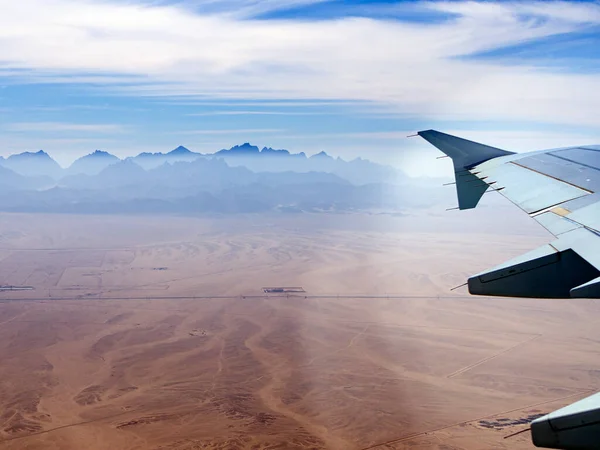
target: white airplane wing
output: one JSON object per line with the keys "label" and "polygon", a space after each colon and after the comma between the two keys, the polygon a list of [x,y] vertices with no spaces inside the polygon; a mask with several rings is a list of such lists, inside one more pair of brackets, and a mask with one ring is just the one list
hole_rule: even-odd
{"label": "white airplane wing", "polygon": [[487,271],[473,276],[468,281],[469,293],[478,295],[545,298],[600,297],[600,146],[584,146],[518,154],[487,146],[432,130],[418,132],[418,134],[453,159],[459,206],[459,210],[474,208],[483,194],[489,189],[497,191],[537,221],[557,238],[551,243]]}
{"label": "white airplane wing", "polygon": [[[600,298],[600,146],[581,146],[518,154],[463,139],[433,130],[428,130],[417,133],[453,160],[459,209],[475,208],[484,193],[490,189],[499,192],[553,234],[557,238],[549,244],[467,279],[470,294],[494,296],[552,298]],[[533,421],[531,426],[532,440],[536,446],[561,449],[600,449],[600,394],[596,394]]]}

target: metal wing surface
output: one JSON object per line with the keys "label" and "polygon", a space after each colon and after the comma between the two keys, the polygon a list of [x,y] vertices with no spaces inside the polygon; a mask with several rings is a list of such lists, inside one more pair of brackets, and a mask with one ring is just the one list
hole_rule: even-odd
{"label": "metal wing surface", "polygon": [[469,293],[481,295],[550,298],[589,297],[600,298],[600,146],[580,146],[517,154],[463,139],[433,130],[428,130],[417,133],[422,137],[443,152],[453,160],[459,209],[475,208],[484,193],[490,189],[497,191],[529,215],[556,237],[553,242],[487,271],[470,277],[468,283]]}
{"label": "metal wing surface", "polygon": [[[474,208],[488,188],[497,191],[536,220],[557,238],[552,243],[468,279],[469,292],[473,294],[547,298],[600,297],[600,146],[583,146],[517,154],[428,129],[418,134],[453,159],[459,209]],[[531,425],[532,440],[535,446],[568,450],[600,448],[600,392],[533,421]]]}

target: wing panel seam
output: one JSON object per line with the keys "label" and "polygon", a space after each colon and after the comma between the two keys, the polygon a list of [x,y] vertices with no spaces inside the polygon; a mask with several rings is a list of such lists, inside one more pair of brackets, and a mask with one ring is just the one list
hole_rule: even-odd
{"label": "wing panel seam", "polygon": [[550,175],[539,171],[513,161],[508,162],[517,166],[531,171],[563,183],[579,189],[587,193],[588,194],[593,194],[594,192],[582,187],[572,183],[566,181],[556,177]]}

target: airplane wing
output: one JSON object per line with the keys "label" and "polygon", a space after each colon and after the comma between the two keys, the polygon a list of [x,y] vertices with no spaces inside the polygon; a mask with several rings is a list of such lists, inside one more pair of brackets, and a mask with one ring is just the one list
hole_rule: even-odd
{"label": "airplane wing", "polygon": [[600,445],[600,392],[535,420],[531,424],[532,442],[538,447],[562,449],[579,449],[598,449]]}
{"label": "airplane wing", "polygon": [[[468,279],[468,286],[470,294],[497,296],[549,298],[585,297],[598,298],[600,294],[600,146],[583,146],[517,154],[432,130],[417,133],[453,160],[459,209],[475,208],[484,193],[490,189],[497,191],[537,221],[557,238],[551,243]],[[531,424],[532,441],[536,446],[568,450],[600,448],[600,392],[535,420]]]}
{"label": "airplane wing", "polygon": [[477,295],[546,298],[600,298],[600,146],[583,146],[517,154],[463,139],[433,130],[428,130],[417,133],[453,160],[459,209],[473,209],[488,189],[495,190],[528,214],[557,238],[553,242],[468,279],[469,293]]}

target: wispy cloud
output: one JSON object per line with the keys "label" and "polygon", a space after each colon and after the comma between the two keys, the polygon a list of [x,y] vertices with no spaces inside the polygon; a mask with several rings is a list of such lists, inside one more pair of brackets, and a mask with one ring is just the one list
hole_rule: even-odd
{"label": "wispy cloud", "polygon": [[[469,57],[481,52],[572,33],[600,24],[599,3],[539,2],[423,2],[409,5],[423,16],[424,21],[383,20],[366,17],[340,17],[324,20],[295,19],[259,20],[255,16],[291,7],[311,4],[313,0],[243,0],[180,2],[113,3],[97,0],[0,0],[0,63],[11,77],[36,82],[110,84],[114,93],[162,98],[197,99],[337,100],[348,100],[390,104],[417,117],[501,120],[524,120],[553,123],[600,125],[596,107],[600,102],[600,76],[596,73],[578,73],[567,65],[551,68],[534,60],[505,62]],[[444,14],[449,17],[429,24],[426,19],[432,14]]]}
{"label": "wispy cloud", "polygon": [[276,115],[291,116],[314,115],[321,115],[325,113],[323,112],[315,111],[311,112],[303,111],[280,111],[258,110],[230,110],[228,111],[215,111],[196,113],[191,113],[186,115],[191,116],[224,116],[251,115]]}
{"label": "wispy cloud", "polygon": [[174,0],[165,1],[157,0],[145,0],[140,3],[150,6],[156,6],[175,5],[193,12],[201,13],[205,15],[222,15],[239,19],[246,18],[251,18],[279,11],[326,2],[328,0]]}
{"label": "wispy cloud", "polygon": [[17,123],[9,123],[2,126],[5,131],[16,132],[41,132],[45,133],[64,132],[104,133],[122,133],[127,130],[124,126],[117,124],[83,124],[75,123],[53,122],[21,122]]}
{"label": "wispy cloud", "polygon": [[280,133],[286,131],[281,129],[216,129],[212,130],[190,130],[176,131],[171,134],[190,135],[218,135],[241,134],[267,134]]}
{"label": "wispy cloud", "polygon": [[180,99],[165,99],[161,98],[156,101],[161,104],[173,105],[196,106],[210,106],[233,107],[267,107],[290,108],[298,108],[350,106],[366,104],[370,102],[347,100],[297,100],[275,99],[266,99],[258,101],[250,99],[237,99],[233,100],[229,99],[212,100],[190,99],[186,98]]}

